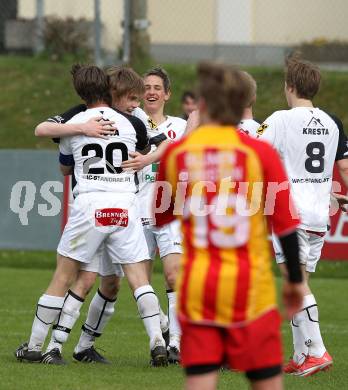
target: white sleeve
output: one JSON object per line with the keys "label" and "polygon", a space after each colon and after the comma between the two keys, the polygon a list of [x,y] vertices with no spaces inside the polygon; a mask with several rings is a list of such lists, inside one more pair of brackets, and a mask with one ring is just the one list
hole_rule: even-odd
{"label": "white sleeve", "polygon": [[256,133],[257,137],[269,143],[276,149],[280,152],[282,138],[280,133],[281,131],[281,120],[279,112],[275,112],[262,123],[258,129]]}
{"label": "white sleeve", "polygon": [[132,115],[136,117],[142,121],[146,126],[148,125],[148,121],[149,117],[140,107],[138,107],[133,110]]}
{"label": "white sleeve", "polygon": [[73,154],[71,146],[70,137],[63,137],[60,139],[59,148],[60,153],[59,158],[59,160],[62,165],[70,166],[74,164]]}

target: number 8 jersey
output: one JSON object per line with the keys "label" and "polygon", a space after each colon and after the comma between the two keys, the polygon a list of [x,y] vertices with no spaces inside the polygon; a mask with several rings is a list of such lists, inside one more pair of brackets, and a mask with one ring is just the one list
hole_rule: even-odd
{"label": "number 8 jersey", "polygon": [[70,119],[67,123],[86,123],[90,118],[103,116],[103,119],[114,121],[117,129],[114,136],[110,136],[106,139],[83,136],[75,136],[62,138],[59,145],[60,151],[60,164],[70,166],[74,165],[74,171],[77,183],[73,191],[75,196],[82,193],[91,192],[112,192],[123,193],[128,192],[135,193],[137,189],[134,172],[129,172],[125,171],[120,167],[122,162],[129,159],[129,152],[134,152],[136,149],[141,150],[147,146],[148,141],[145,126],[143,132],[135,128],[129,120],[124,115],[120,114],[108,107],[97,107],[81,112]]}
{"label": "number 8 jersey", "polygon": [[274,113],[262,124],[257,132],[259,138],[270,142],[278,150],[284,163],[289,179],[295,204],[299,213],[301,221],[300,228],[321,232],[326,232],[329,214],[330,196],[332,184],[333,166],[335,161],[348,157],[347,139],[344,133],[342,123],[336,118],[330,116],[319,108],[307,107],[297,107],[289,110],[278,111]]}

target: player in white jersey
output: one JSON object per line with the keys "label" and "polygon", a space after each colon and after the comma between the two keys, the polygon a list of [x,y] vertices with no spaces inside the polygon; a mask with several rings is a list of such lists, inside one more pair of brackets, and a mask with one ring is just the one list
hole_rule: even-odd
{"label": "player in white jersey", "polygon": [[[72,328],[79,317],[80,310],[85,298],[95,282],[98,272],[101,277],[100,286],[91,302],[86,320],[82,327],[81,335],[78,343],[75,348],[73,356],[75,360],[86,362],[109,363],[94,347],[95,338],[101,336],[115,309],[115,305],[120,283],[119,270],[111,265],[107,255],[100,251],[84,269],[80,270],[77,280],[67,294],[61,313],[57,322],[53,327],[51,339],[46,351],[47,352],[57,348],[62,352],[62,346],[67,340]],[[146,132],[146,127],[142,121],[134,116],[129,115],[139,104],[139,100],[144,94],[144,83],[141,77],[129,67],[110,66],[106,72],[109,78],[113,107],[130,121],[137,131]],[[104,138],[114,132],[117,128],[110,128],[112,121],[100,121],[101,117],[93,118],[85,123],[65,123],[78,113],[86,110],[86,105],[78,105],[60,115],[52,117],[38,125],[35,130],[36,136],[53,137],[58,141],[60,136],[78,135],[82,134]],[[159,159],[164,148],[159,140],[149,140],[149,142],[158,146],[156,152],[146,156],[149,164]],[[169,341],[168,317],[160,310],[160,315],[162,334],[168,344]]]}
{"label": "player in white jersey", "polygon": [[[341,122],[336,118],[313,106],[312,101],[319,88],[320,82],[320,73],[317,67],[307,62],[293,58],[289,58],[287,64],[285,75],[285,93],[290,109],[276,112],[266,119],[259,129],[258,134],[261,139],[269,141],[278,151],[284,163],[288,175],[294,201],[301,220],[298,236],[300,247],[300,260],[307,273],[307,282],[310,273],[314,272],[320,257],[329,218],[330,196],[334,162],[336,161],[342,172],[346,171],[345,180],[347,182],[348,153],[347,138],[344,133]],[[293,335],[294,353],[293,357],[284,369],[285,372],[303,376],[311,375],[332,365],[332,359],[326,350],[320,333],[318,309],[316,301],[307,283],[306,292],[303,304],[303,309],[292,318],[291,326]],[[284,257],[278,242],[274,241],[277,262],[281,264],[283,270]]]}
{"label": "player in white jersey", "polygon": [[73,71],[75,89],[91,108],[74,117],[70,122],[81,123],[100,114],[117,124],[117,132],[110,139],[88,138],[79,136],[63,139],[60,148],[61,152],[60,159],[63,173],[69,174],[73,165],[77,182],[74,191],[76,197],[69,220],[58,247],[57,269],[46,292],[39,301],[29,344],[21,346],[16,352],[18,360],[64,363],[59,357],[59,351],[50,351],[42,356],[41,350],[50,326],[57,318],[64,302],[64,296],[77,275],[80,268],[89,263],[103,243],[112,263],[121,264],[134,295],[142,318],[150,339],[151,355],[155,365],[165,364],[167,359],[164,341],[161,334],[158,312],[158,299],[148,282],[145,262],[148,258],[147,246],[138,212],[134,174],[123,170],[120,166],[121,162],[129,158],[128,153],[134,151],[136,147],[142,150],[147,144],[146,131],[137,132],[128,119],[108,107],[109,99],[109,89],[108,80],[104,72],[96,67],[84,67],[76,66]]}
{"label": "player in white jersey", "polygon": [[255,79],[248,73],[243,71],[242,74],[243,77],[249,86],[249,95],[247,101],[247,105],[244,110],[242,117],[242,119],[237,127],[245,133],[253,137],[257,137],[257,131],[260,125],[258,122],[253,119],[253,106],[256,101],[257,85]]}
{"label": "player in white jersey", "polygon": [[[241,75],[245,80],[249,87],[248,92],[247,105],[244,110],[242,118],[237,128],[242,131],[248,135],[253,137],[257,137],[257,131],[261,125],[253,119],[253,106],[256,101],[257,85],[255,79],[248,73],[244,71],[241,71]],[[197,110],[191,113],[188,118],[187,125],[185,133],[192,131],[197,128],[200,124],[199,111]]]}
{"label": "player in white jersey", "polygon": [[[182,253],[180,228],[177,223],[171,224],[161,228],[155,227],[152,217],[152,202],[154,194],[156,175],[158,167],[156,163],[149,166],[147,166],[139,172],[139,181],[140,189],[139,194],[140,204],[142,204],[142,216],[145,234],[149,249],[151,258],[154,259],[158,248],[160,257],[163,263],[163,267],[166,283],[168,303],[169,329],[170,337],[168,349],[168,360],[171,364],[179,362],[180,346],[180,330],[176,314],[176,299],[175,284],[180,258]],[[135,115],[147,121],[149,126],[148,132],[151,134],[151,139],[164,139],[174,141],[180,139],[185,131],[186,125],[186,121],[181,118],[165,115],[164,112],[165,103],[170,99],[170,81],[166,72],[160,68],[154,68],[147,72],[144,77],[145,87],[144,104],[145,116],[143,111],[136,110]],[[141,162],[149,157],[136,155],[134,160],[124,162],[122,166],[135,169],[144,166]],[[154,146],[151,150],[155,150]],[[138,159],[140,163],[138,166]]]}

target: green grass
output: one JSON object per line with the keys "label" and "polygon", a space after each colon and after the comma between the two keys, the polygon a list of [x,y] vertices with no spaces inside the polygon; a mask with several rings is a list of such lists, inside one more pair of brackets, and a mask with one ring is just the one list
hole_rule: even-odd
{"label": "green grass", "polygon": [[[0,83],[3,92],[0,96],[0,124],[1,148],[55,148],[54,144],[49,140],[34,137],[33,132],[36,125],[51,115],[60,113],[80,102],[72,87],[69,73],[72,63],[70,59],[60,62],[53,62],[46,58],[38,57],[14,56],[0,56]],[[258,98],[255,108],[255,117],[261,121],[276,110],[285,109],[286,103],[283,93],[283,75],[281,69],[273,68],[250,68],[249,70],[254,76],[258,84]],[[348,72],[323,72],[323,82],[322,89],[314,103],[330,112],[334,113],[341,118],[346,128],[348,127],[348,112],[346,108],[346,97],[348,93]],[[195,65],[181,65],[163,64],[171,76],[173,93],[166,110],[172,115],[181,115],[180,106],[180,97],[183,90],[193,88],[195,83]],[[145,66],[139,66],[135,69],[142,74],[146,70]]]}
{"label": "green grass", "polygon": [[[105,350],[105,354],[112,362],[111,366],[94,366],[78,364],[71,361],[71,355],[75,344],[79,336],[79,329],[86,314],[89,298],[84,306],[78,323],[73,331],[67,344],[64,349],[64,355],[70,365],[63,367],[55,367],[40,365],[21,364],[15,361],[13,352],[17,346],[28,338],[37,300],[44,291],[52,274],[52,270],[48,269],[54,267],[54,252],[23,252],[7,251],[0,253],[0,296],[2,297],[0,311],[1,318],[0,325],[1,342],[0,357],[0,390],[28,389],[57,390],[153,389],[180,389],[183,385],[183,376],[180,367],[172,367],[156,369],[149,367],[148,342],[141,322],[138,317],[135,303],[128,288],[124,282],[117,304],[116,312],[102,338],[98,340],[97,346]],[[286,389],[345,389],[348,366],[347,322],[348,304],[345,298],[347,282],[343,277],[348,275],[348,263],[334,263],[322,262],[318,273],[312,278],[311,285],[319,303],[321,319],[321,328],[327,346],[335,361],[334,369],[327,373],[321,373],[309,378],[285,377]],[[234,389],[243,390],[249,388],[243,375],[227,372],[222,372],[219,389]],[[161,298],[163,307],[165,307],[165,301],[162,275],[156,271],[153,283]],[[289,326],[284,322],[283,329],[285,356],[289,356],[291,352],[291,338]]]}

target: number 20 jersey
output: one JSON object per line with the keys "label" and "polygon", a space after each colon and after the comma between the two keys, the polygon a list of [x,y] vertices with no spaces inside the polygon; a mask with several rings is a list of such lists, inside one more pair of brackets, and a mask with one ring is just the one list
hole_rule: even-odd
{"label": "number 20 jersey", "polygon": [[299,213],[301,221],[300,228],[321,232],[326,232],[329,214],[330,195],[332,184],[333,166],[335,161],[348,157],[347,139],[344,133],[342,123],[336,118],[330,116],[319,108],[307,107],[298,107],[288,110],[276,111],[262,124],[257,132],[260,139],[268,141],[278,150],[285,165],[293,195],[295,204]]}
{"label": "number 20 jersey", "polygon": [[114,136],[109,136],[108,139],[95,138],[84,136],[75,136],[62,138],[59,145],[60,149],[60,162],[64,165],[74,165],[74,171],[77,183],[73,191],[75,196],[81,193],[92,192],[112,192],[123,193],[128,192],[135,193],[137,189],[135,182],[134,172],[127,172],[120,168],[121,162],[129,159],[129,152],[133,152],[137,149],[143,150],[148,143],[145,126],[143,133],[136,129],[127,118],[108,107],[98,107],[81,112],[70,119],[67,123],[86,123],[90,118],[103,116],[104,119],[114,121],[117,130]]}

